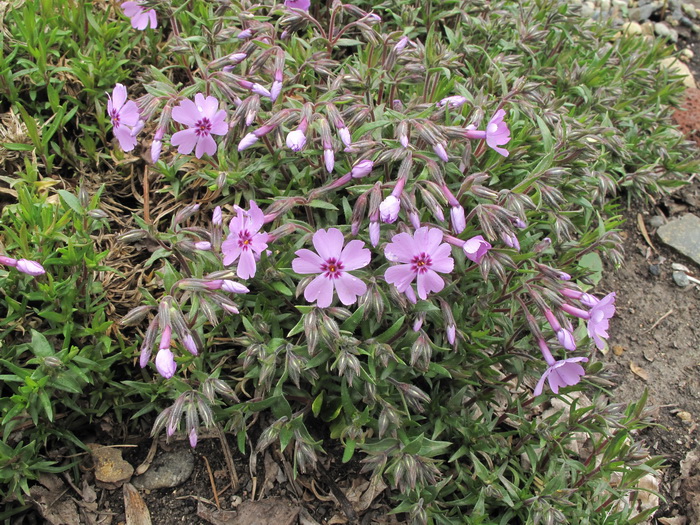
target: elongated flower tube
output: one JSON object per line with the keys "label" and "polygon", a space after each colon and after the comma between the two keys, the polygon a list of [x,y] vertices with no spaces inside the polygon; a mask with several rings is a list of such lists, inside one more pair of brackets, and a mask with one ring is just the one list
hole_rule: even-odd
{"label": "elongated flower tube", "polygon": [[229,236],[222,244],[221,248],[224,255],[223,264],[228,266],[240,258],[236,271],[239,278],[246,279],[253,277],[256,272],[256,256],[259,257],[267,248],[268,234],[260,231],[264,223],[264,214],[254,201],[249,201],[249,212],[237,206],[237,215],[229,223]]}
{"label": "elongated flower tube", "polygon": [[465,131],[466,138],[471,139],[485,139],[488,146],[498,153],[506,157],[510,154],[506,149],[499,147],[508,143],[511,138],[509,129],[504,120],[506,113],[504,109],[499,109],[489,122],[485,131],[478,131],[472,126],[468,126]]}
{"label": "elongated flower tube", "polygon": [[544,309],[544,315],[555,333],[560,344],[567,350],[572,351],[576,349],[575,339],[573,333],[562,327],[555,315],[550,309]]}
{"label": "elongated flower tube", "polygon": [[454,261],[451,256],[451,249],[449,243],[443,243],[443,232],[437,228],[422,227],[417,230],[412,237],[409,233],[400,233],[393,236],[392,241],[385,247],[385,256],[389,261],[401,263],[386,270],[385,275],[386,282],[395,285],[398,291],[406,294],[408,298],[415,297],[411,284],[416,280],[416,289],[420,298],[425,300],[430,292],[440,292],[444,287],[444,280],[437,273],[451,273],[454,267]]}
{"label": "elongated flower tube", "polygon": [[363,241],[353,240],[344,246],[344,236],[337,228],[329,228],[328,230],[320,229],[313,235],[312,240],[317,253],[304,249],[295,251],[297,258],[292,261],[292,269],[299,274],[320,274],[305,287],[304,296],[307,301],[316,303],[319,308],[326,308],[332,303],[334,290],[338,292],[338,297],[345,306],[356,302],[358,296],[364,295],[367,289],[366,284],[360,279],[347,272],[367,266],[370,262],[371,254]]}
{"label": "elongated flower tube", "polygon": [[460,234],[466,227],[466,218],[464,209],[459,202],[451,192],[446,185],[443,185],[441,190],[451,208],[450,213],[452,227],[455,233]]}
{"label": "elongated flower tube", "polygon": [[213,96],[205,96],[201,93],[196,93],[194,102],[188,99],[181,101],[179,105],[172,110],[172,117],[175,121],[185,125],[189,128],[176,132],[171,138],[171,143],[178,148],[179,154],[190,154],[194,149],[196,158],[201,158],[204,154],[213,155],[217,150],[217,145],[211,135],[225,135],[228,131],[228,126],[225,121],[226,115],[225,110],[219,110],[219,101]]}
{"label": "elongated flower tube", "polygon": [[16,268],[20,272],[35,277],[45,274],[46,272],[42,265],[38,262],[21,258],[19,260],[4,256],[0,256],[0,264]]}

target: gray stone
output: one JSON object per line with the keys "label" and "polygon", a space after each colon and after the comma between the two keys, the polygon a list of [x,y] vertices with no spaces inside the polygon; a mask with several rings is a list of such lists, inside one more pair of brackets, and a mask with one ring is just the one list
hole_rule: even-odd
{"label": "gray stone", "polygon": [[651,16],[659,7],[654,3],[648,3],[650,4],[641,5],[637,7],[629,9],[629,15],[630,20],[637,22],[647,21]]}
{"label": "gray stone", "polygon": [[582,6],[581,11],[581,15],[584,17],[589,17],[593,16],[595,10],[595,6],[594,2],[590,1],[586,1]]}
{"label": "gray stone", "polygon": [[682,9],[687,16],[694,18],[697,16],[696,8],[691,4],[687,3],[683,3],[682,5]]}
{"label": "gray stone", "polygon": [[654,24],[654,28],[656,35],[662,38],[667,38],[673,42],[676,42],[678,39],[678,33],[674,30],[669,27],[664,23],[658,22]]}
{"label": "gray stone", "polygon": [[681,271],[674,271],[672,275],[674,281],[677,286],[684,288],[690,284],[687,274]]}
{"label": "gray stone", "polygon": [[695,215],[688,213],[677,219],[672,220],[658,229],[657,233],[662,242],[693,260],[696,264],[700,265],[700,218]]}
{"label": "gray stone", "polygon": [[193,471],[194,467],[194,457],[190,451],[186,450],[165,453],[156,458],[148,470],[143,475],[132,478],[131,482],[136,488],[141,490],[145,489],[150,490],[175,487],[181,484],[189,478]]}
{"label": "gray stone", "polygon": [[665,222],[665,218],[659,215],[655,215],[650,218],[649,222],[649,226],[652,228],[658,228],[662,226]]}

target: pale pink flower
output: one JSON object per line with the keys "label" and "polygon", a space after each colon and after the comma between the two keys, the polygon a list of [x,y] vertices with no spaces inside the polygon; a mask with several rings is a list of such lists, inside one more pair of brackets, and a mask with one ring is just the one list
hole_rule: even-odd
{"label": "pale pink flower", "polygon": [[439,107],[447,106],[451,108],[458,108],[465,104],[467,101],[466,97],[458,95],[454,96],[450,96],[442,99],[435,104]]}
{"label": "pale pink flower", "polygon": [[125,86],[118,83],[115,87],[112,94],[108,100],[108,114],[111,120],[114,135],[118,140],[121,148],[126,152],[133,150],[137,143],[137,141],[135,137],[142,127],[139,123],[140,119],[139,111],[135,102],[127,99],[127,90]]}
{"label": "pale pink flower", "polygon": [[154,9],[145,10],[142,6],[142,2],[138,0],[135,1],[128,1],[121,4],[124,14],[131,19],[131,24],[133,28],[140,30],[145,30],[148,25],[150,24],[151,29],[157,29],[157,22],[156,13]]}
{"label": "pale pink flower", "polygon": [[551,389],[556,395],[560,387],[571,386],[577,384],[585,373],[585,371],[579,363],[588,361],[587,357],[574,357],[554,362],[548,367],[543,374],[535,387],[534,394],[536,396],[541,394],[543,390],[545,380],[548,380]]}
{"label": "pale pink flower", "polygon": [[343,233],[334,227],[327,230],[319,229],[311,239],[318,254],[306,249],[301,249],[296,251],[297,258],[292,261],[292,267],[295,272],[301,274],[320,274],[312,280],[304,290],[304,298],[310,302],[316,301],[318,307],[323,308],[330,306],[335,289],[342,304],[347,305],[355,303],[358,297],[366,292],[368,286],[361,280],[347,272],[368,266],[371,256],[370,250],[364,248],[365,242],[358,240],[352,240],[345,247]]}
{"label": "pale pink flower", "polygon": [[508,143],[511,138],[509,129],[504,120],[506,113],[504,109],[499,109],[489,122],[485,131],[479,131],[475,129],[475,126],[471,125],[466,128],[465,136],[470,139],[486,139],[487,145],[503,156],[507,157],[509,153],[506,149],[499,147]]}
{"label": "pale pink flower", "polygon": [[476,264],[479,264],[481,260],[492,247],[490,243],[484,239],[482,235],[478,235],[467,240],[462,247],[466,257]]}
{"label": "pale pink flower", "polygon": [[178,146],[178,153],[183,154],[190,154],[194,149],[196,158],[201,158],[204,154],[213,155],[217,149],[217,145],[211,135],[225,135],[228,131],[228,126],[225,120],[227,112],[218,109],[219,103],[215,97],[211,96],[206,97],[201,93],[196,93],[194,102],[188,99],[181,101],[179,105],[172,110],[172,119],[188,127],[188,129],[182,130],[172,135],[171,142],[174,146]]}
{"label": "pale pink flower", "polygon": [[546,343],[543,339],[538,339],[537,343],[544,358],[548,366],[538,382],[533,393],[536,396],[542,393],[545,380],[548,380],[550,387],[556,395],[560,387],[571,386],[577,384],[582,376],[585,375],[585,371],[579,363],[589,361],[584,357],[575,357],[557,361],[553,357]]}
{"label": "pale pink flower", "polygon": [[615,303],[616,292],[612,292],[606,296],[594,305],[589,312],[589,318],[587,326],[587,330],[589,335],[596,345],[599,350],[605,349],[605,343],[603,340],[609,337],[607,331],[609,327],[609,320],[616,312]]}
{"label": "pale pink flower", "polygon": [[418,296],[425,300],[429,292],[440,292],[444,287],[444,280],[437,273],[450,273],[454,267],[454,261],[451,256],[451,246],[447,243],[442,243],[443,237],[442,231],[437,228],[422,227],[417,230],[413,236],[407,233],[400,233],[394,236],[385,249],[385,255],[389,261],[402,263],[387,269],[385,276],[387,282],[395,285],[400,292],[406,293],[408,298],[415,297],[411,284],[416,279]]}
{"label": "pale pink flower", "polygon": [[295,152],[299,152],[303,148],[306,143],[306,137],[304,132],[300,129],[296,129],[288,134],[286,140],[286,144],[291,150]]}
{"label": "pale pink flower", "polygon": [[304,11],[308,11],[310,6],[310,0],[284,0],[284,4],[286,7],[304,10]]}
{"label": "pale pink flower", "polygon": [[222,243],[221,249],[224,255],[223,264],[228,266],[240,258],[237,268],[237,276],[242,279],[252,278],[256,272],[256,258],[267,249],[268,233],[259,231],[264,223],[264,214],[253,200],[249,202],[249,212],[236,206],[237,214],[230,222],[228,238]]}

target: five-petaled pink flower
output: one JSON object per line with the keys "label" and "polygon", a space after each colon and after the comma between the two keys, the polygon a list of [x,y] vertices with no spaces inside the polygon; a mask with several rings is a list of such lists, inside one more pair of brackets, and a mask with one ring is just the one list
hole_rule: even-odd
{"label": "five-petaled pink flower", "polygon": [[157,22],[156,13],[154,9],[145,10],[142,6],[141,1],[137,0],[138,1],[130,1],[124,2],[121,6],[126,16],[130,18],[132,27],[139,30],[145,30],[150,23],[151,30],[157,28]]}
{"label": "five-petaled pink flower", "polygon": [[589,317],[587,325],[587,330],[589,335],[596,345],[599,350],[605,349],[605,343],[603,340],[609,337],[607,331],[609,327],[609,319],[613,317],[616,311],[615,304],[616,293],[612,292],[595,304],[589,311]]}
{"label": "five-petaled pink flower", "polygon": [[226,240],[222,243],[221,248],[224,255],[223,264],[228,266],[240,258],[237,268],[237,276],[242,279],[252,278],[256,272],[256,259],[266,249],[269,236],[266,232],[259,232],[264,222],[264,213],[252,199],[249,204],[249,211],[236,206],[237,216],[231,219],[229,226],[229,234]]}
{"label": "five-petaled pink flower", "polygon": [[133,150],[137,142],[135,137],[143,127],[138,108],[135,102],[127,99],[127,90],[125,86],[117,83],[108,101],[108,114],[111,120],[114,135],[118,140],[122,149],[127,152]]}
{"label": "five-petaled pink flower", "polygon": [[499,147],[508,143],[511,138],[509,129],[504,120],[506,113],[504,109],[499,109],[489,122],[485,131],[479,131],[475,129],[475,126],[471,125],[466,128],[465,136],[470,139],[486,139],[487,145],[500,154],[506,157],[510,154],[506,149]]}
{"label": "five-petaled pink flower", "polygon": [[345,306],[356,302],[358,296],[363,295],[367,290],[366,284],[360,279],[347,272],[368,266],[371,258],[371,254],[369,249],[364,248],[365,242],[358,240],[352,240],[344,247],[344,237],[340,230],[331,227],[327,230],[319,229],[311,239],[318,254],[306,249],[301,249],[296,251],[297,258],[292,261],[292,269],[299,274],[320,274],[312,280],[304,290],[304,298],[310,302],[317,301],[317,307],[325,308],[331,305],[335,288],[341,301]]}
{"label": "five-petaled pink flower", "polygon": [[171,142],[174,146],[178,146],[178,152],[182,154],[190,154],[196,146],[195,154],[197,158],[201,158],[204,154],[213,155],[217,149],[217,145],[211,135],[225,135],[228,131],[228,126],[225,121],[226,115],[225,110],[218,110],[219,104],[218,100],[212,96],[205,97],[202,93],[197,93],[194,102],[188,99],[181,101],[179,105],[172,110],[172,118],[176,121],[189,127],[187,129],[179,131],[171,137]]}
{"label": "five-petaled pink flower", "polygon": [[405,293],[411,302],[415,302],[415,293],[410,285],[416,279],[418,296],[422,299],[426,299],[429,292],[440,292],[444,287],[444,280],[437,273],[450,273],[454,267],[454,261],[451,256],[451,246],[447,243],[442,243],[443,237],[442,231],[436,228],[422,227],[416,230],[413,236],[407,233],[400,233],[393,236],[392,242],[385,247],[385,255],[390,261],[402,263],[387,269],[385,276],[387,282],[396,286],[399,291]]}
{"label": "five-petaled pink flower", "polygon": [[561,387],[572,386],[578,383],[583,375],[585,375],[585,371],[579,363],[588,361],[587,357],[573,357],[558,361],[554,359],[546,343],[543,339],[538,339],[537,343],[548,367],[542,375],[533,392],[535,396],[540,395],[543,390],[545,380],[548,380],[550,387],[556,395]]}
{"label": "five-petaled pink flower", "polygon": [[304,11],[308,11],[310,6],[310,0],[285,0],[284,4],[286,7],[304,10]]}

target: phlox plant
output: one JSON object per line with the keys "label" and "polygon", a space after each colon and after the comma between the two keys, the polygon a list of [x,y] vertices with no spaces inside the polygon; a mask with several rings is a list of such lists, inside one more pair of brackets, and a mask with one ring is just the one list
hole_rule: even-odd
{"label": "phlox plant", "polygon": [[[604,389],[609,386],[596,352],[604,347],[615,311],[615,293],[600,298],[591,289],[590,256],[621,262],[618,220],[607,200],[623,186],[641,194],[672,185],[672,176],[690,169],[681,137],[668,128],[663,111],[679,89],[658,90],[649,66],[666,51],[612,36],[606,28],[586,27],[556,2],[425,3],[416,9],[398,0],[375,5],[364,2],[125,2],[117,6],[114,20],[163,53],[97,97],[112,128],[111,156],[137,169],[145,212],[134,217],[137,227],[120,234],[119,243],[144,249],[142,270],[154,278],[119,324],[124,357],[133,374],[124,393],[138,418],[153,416],[153,436],[182,434],[196,447],[204,428],[217,426],[235,435],[240,453],[255,457],[276,446],[292,461],[296,475],[311,475],[334,441],[342,444],[342,462],[359,461],[363,475],[384,480],[393,510],[411,523],[623,523],[645,518],[622,500],[646,470],[656,466],[632,433],[647,423],[642,401],[627,408],[607,402]],[[553,394],[570,402],[569,416],[540,417]],[[166,213],[150,216],[145,204],[166,197],[176,202]],[[593,445],[578,455],[569,446],[581,432]],[[565,71],[562,58],[584,53],[580,67]],[[25,253],[0,252],[14,272]],[[652,106],[642,127],[633,120],[642,103]],[[619,56],[620,66],[610,70],[603,57]],[[577,396],[585,389],[594,401],[580,406]],[[612,484],[613,470],[624,471]]]}

